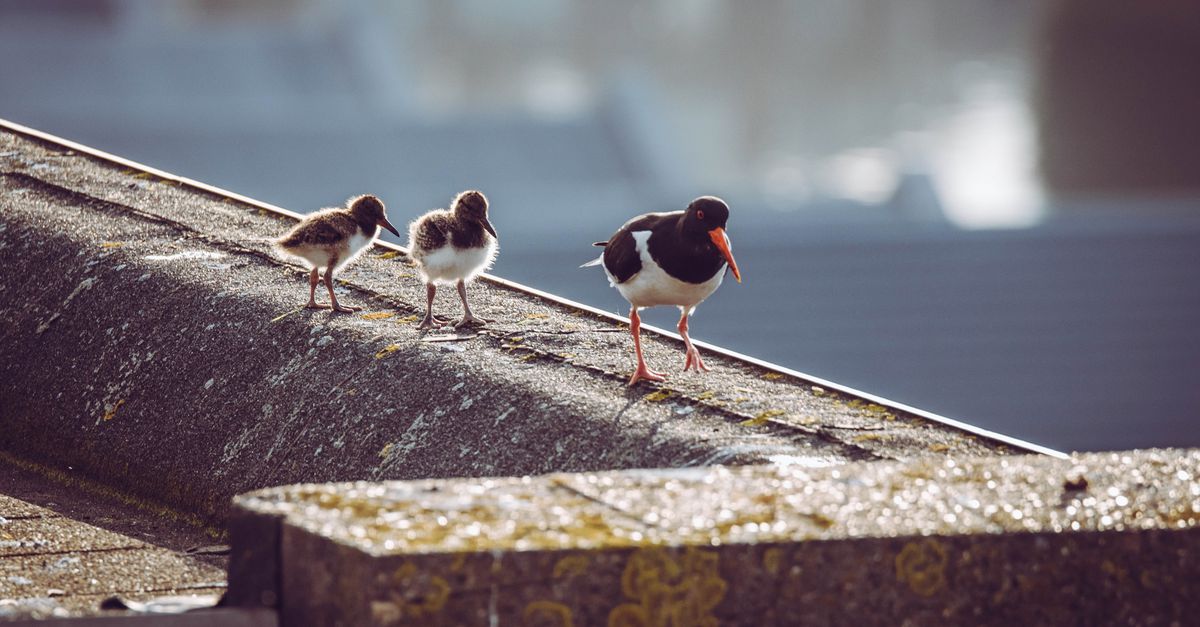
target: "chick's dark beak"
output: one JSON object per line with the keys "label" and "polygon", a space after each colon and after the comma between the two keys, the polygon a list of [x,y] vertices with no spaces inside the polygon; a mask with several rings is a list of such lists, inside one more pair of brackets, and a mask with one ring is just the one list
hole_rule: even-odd
{"label": "chick's dark beak", "polygon": [[723,228],[718,227],[709,231],[708,233],[713,243],[725,258],[736,280],[740,283],[741,279],[739,270],[727,242],[727,238]]}
{"label": "chick's dark beak", "polygon": [[480,219],[481,224],[485,230],[491,234],[494,238],[498,239],[498,236],[495,230],[486,216]]}
{"label": "chick's dark beak", "polygon": [[378,225],[386,229],[398,237],[401,235],[396,228],[388,221],[386,217],[384,217],[379,219]]}

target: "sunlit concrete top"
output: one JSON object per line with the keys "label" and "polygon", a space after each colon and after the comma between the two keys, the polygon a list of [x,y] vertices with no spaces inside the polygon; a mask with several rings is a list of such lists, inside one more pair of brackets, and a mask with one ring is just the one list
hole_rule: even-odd
{"label": "sunlit concrete top", "polygon": [[1082,455],[1070,461],[1030,456],[1006,458],[927,459],[909,463],[858,463],[836,468],[762,466],[629,471],[592,474],[560,474],[534,478],[302,485],[263,490],[236,499],[240,506],[262,513],[282,514],[285,523],[377,555],[396,554],[615,548],[654,545],[717,546],[732,543],[768,543],[855,538],[1019,532],[1045,533],[1193,528],[1200,523],[1200,451],[1153,451]]}
{"label": "sunlit concrete top", "polygon": [[1200,610],[1200,450],[1152,450],[1080,456],[1070,460],[1028,456],[856,463],[819,469],[775,466],[615,472],[491,480],[479,479],[294,486],[261,491],[237,499],[229,592],[239,604],[276,603],[286,624],[469,625],[721,625],[1070,624],[1188,624]]}

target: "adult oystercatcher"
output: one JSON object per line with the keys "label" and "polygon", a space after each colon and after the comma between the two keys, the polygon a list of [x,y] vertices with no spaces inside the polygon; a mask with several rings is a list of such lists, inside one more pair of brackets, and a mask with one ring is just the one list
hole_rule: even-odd
{"label": "adult oystercatcher", "polygon": [[630,387],[640,380],[664,381],[665,374],[650,370],[645,363],[641,347],[639,308],[673,304],[682,311],[678,329],[686,345],[685,371],[694,366],[697,371],[708,371],[688,335],[688,319],[695,308],[719,287],[728,268],[740,283],[740,273],[731,251],[729,237],[724,233],[730,209],[723,200],[709,195],[693,200],[684,211],[645,214],[629,220],[606,242],[596,242],[605,249],[600,257],[582,266],[603,265],[610,282],[631,305],[630,322],[638,366],[629,381]]}
{"label": "adult oystercatcher", "polygon": [[[378,197],[371,195],[360,195],[347,200],[347,208],[329,208],[311,214],[275,242],[277,249],[288,256],[298,259],[310,268],[310,297],[306,308],[330,308],[337,312],[361,311],[361,307],[344,306],[338,303],[333,288],[333,273],[352,261],[373,242],[382,226],[398,236],[399,232],[387,219],[385,206]],[[330,306],[315,302],[315,290],[320,278],[320,268],[326,268],[324,280],[331,300]]]}
{"label": "adult oystercatcher", "polygon": [[463,306],[464,318],[454,326],[481,325],[490,321],[473,315],[468,304],[465,284],[490,267],[497,253],[497,235],[488,218],[488,201],[480,191],[470,190],[459,193],[453,200],[449,210],[435,209],[419,217],[409,225],[409,250],[427,287],[427,312],[418,327],[422,329],[444,326],[451,322],[432,315],[432,307],[438,283],[455,283]]}

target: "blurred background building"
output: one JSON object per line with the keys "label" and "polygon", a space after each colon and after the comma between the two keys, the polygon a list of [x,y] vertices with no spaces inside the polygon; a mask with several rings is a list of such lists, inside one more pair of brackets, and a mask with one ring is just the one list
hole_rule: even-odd
{"label": "blurred background building", "polygon": [[[1116,0],[652,0],[257,0],[0,0],[0,116],[301,212],[336,204],[355,193],[382,195],[397,222],[444,203],[461,188],[486,191],[503,244],[495,273],[623,314],[626,306],[599,271],[576,269],[622,221],[638,212],[682,208],[694,195],[718,194],[734,208],[729,230],[747,281],[727,285],[700,309],[695,336],[813,374],[1064,450],[1200,444],[1200,293],[1200,5],[1191,0],[1133,3]],[[664,309],[648,318],[671,326],[676,314]]]}

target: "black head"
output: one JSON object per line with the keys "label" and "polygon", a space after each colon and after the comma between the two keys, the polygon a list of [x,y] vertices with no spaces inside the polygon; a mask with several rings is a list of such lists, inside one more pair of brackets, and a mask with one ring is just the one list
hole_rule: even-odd
{"label": "black head", "polygon": [[684,229],[699,234],[706,234],[714,229],[725,229],[729,214],[729,206],[719,198],[711,196],[702,196],[692,201],[686,209],[684,219]]}
{"label": "black head", "polygon": [[[383,203],[377,196],[367,194],[354,197],[347,201],[349,210],[356,220],[361,224],[373,227],[377,225],[387,229],[399,237],[399,232],[386,218],[386,209]],[[372,227],[371,233],[375,232]]]}
{"label": "black head", "polygon": [[496,233],[488,218],[489,203],[483,193],[475,190],[470,190],[459,193],[452,202],[452,212],[464,219],[476,221],[495,238]]}
{"label": "black head", "polygon": [[725,229],[729,216],[729,207],[722,199],[711,196],[703,196],[691,202],[685,211],[682,226],[685,236],[697,242],[704,241],[704,246],[710,246],[724,258],[738,282],[741,281],[740,272],[730,249]]}

